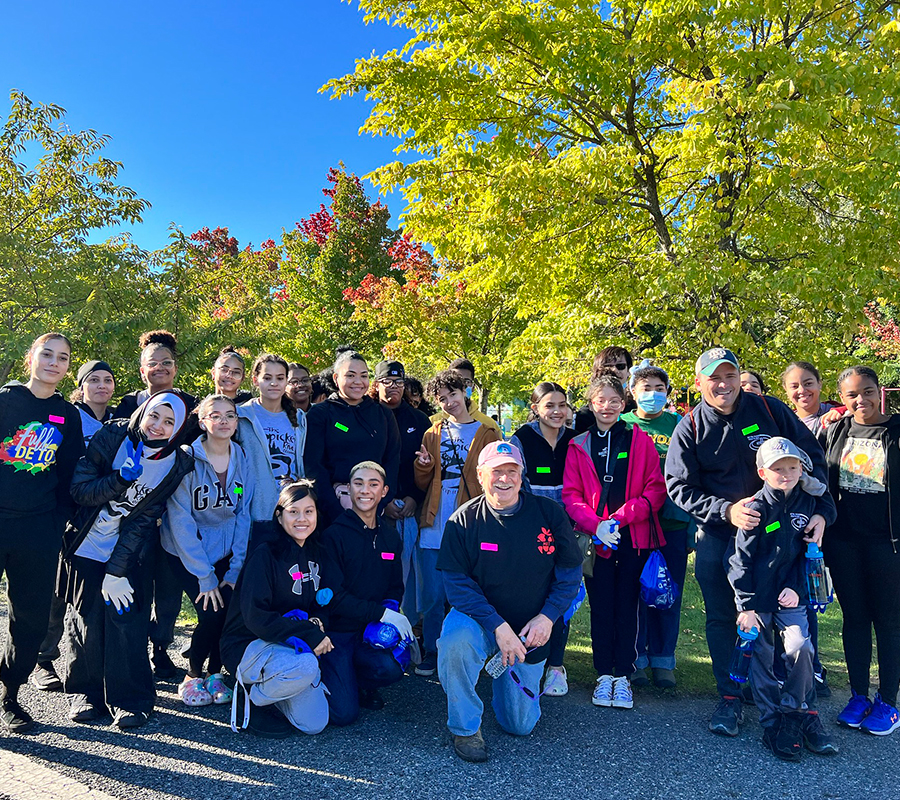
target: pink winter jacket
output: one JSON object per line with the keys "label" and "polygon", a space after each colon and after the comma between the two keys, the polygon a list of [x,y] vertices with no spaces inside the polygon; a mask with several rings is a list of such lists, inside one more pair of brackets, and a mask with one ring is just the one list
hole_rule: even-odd
{"label": "pink winter jacket", "polygon": [[[623,526],[628,525],[634,548],[642,549],[651,548],[650,512],[652,511],[660,546],[666,544],[657,514],[666,500],[666,487],[660,468],[660,459],[652,439],[640,427],[627,423],[632,432],[632,442],[629,450],[625,493],[627,498],[624,504],[610,514],[607,509],[597,509],[601,493],[601,483],[590,454],[590,430],[575,437],[569,443],[564,470],[562,498],[567,512],[574,523],[575,530],[591,535],[595,533],[599,521],[615,517]],[[612,551],[597,547],[597,555],[606,558],[610,557]]]}

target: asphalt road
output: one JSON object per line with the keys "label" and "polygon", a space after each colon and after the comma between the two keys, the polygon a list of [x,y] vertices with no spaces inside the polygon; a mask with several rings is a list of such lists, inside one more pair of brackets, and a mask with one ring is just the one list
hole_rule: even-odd
{"label": "asphalt road", "polygon": [[[574,686],[565,698],[542,699],[543,716],[532,736],[515,739],[499,730],[488,705],[483,726],[491,761],[480,766],[461,762],[452,754],[445,726],[445,699],[438,681],[411,676],[385,691],[386,709],[366,712],[354,726],[273,742],[230,732],[229,707],[185,708],[175,696],[176,683],[160,682],[157,711],[147,726],[136,733],[122,733],[106,724],[78,725],[67,720],[65,696],[24,689],[21,698],[41,725],[31,736],[0,736],[0,761],[5,750],[28,757],[37,781],[49,768],[93,789],[120,798],[331,798],[483,798],[583,796],[648,800],[721,798],[754,800],[875,797],[900,798],[900,734],[882,738],[838,728],[832,721],[846,698],[837,697],[822,704],[823,719],[834,732],[842,753],[829,758],[807,754],[799,765],[779,762],[762,748],[755,710],[751,707],[739,738],[725,739],[706,732],[706,720],[714,704],[714,697],[637,691],[634,711],[593,708],[588,686]],[[489,680],[484,676],[481,687],[489,697]]]}

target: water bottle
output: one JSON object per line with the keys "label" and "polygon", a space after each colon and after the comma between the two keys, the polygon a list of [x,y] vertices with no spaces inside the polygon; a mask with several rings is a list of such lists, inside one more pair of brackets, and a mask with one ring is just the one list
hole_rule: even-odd
{"label": "water bottle", "polygon": [[753,647],[759,633],[758,628],[754,626],[749,632],[743,630],[738,627],[738,637],[732,657],[730,668],[730,678],[738,684],[744,684],[748,681],[752,656]]}
{"label": "water bottle", "polygon": [[824,613],[829,603],[834,599],[830,591],[830,583],[824,562],[823,554],[817,543],[808,543],[806,554],[806,577],[810,608],[819,613]]}

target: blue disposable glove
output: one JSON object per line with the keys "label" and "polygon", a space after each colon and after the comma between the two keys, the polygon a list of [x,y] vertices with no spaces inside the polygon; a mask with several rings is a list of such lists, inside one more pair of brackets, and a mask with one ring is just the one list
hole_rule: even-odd
{"label": "blue disposable glove", "polygon": [[144,445],[144,442],[139,442],[135,449],[130,440],[126,438],[126,459],[119,469],[119,473],[122,478],[129,483],[140,477],[143,471],[143,467],[140,463]]}
{"label": "blue disposable glove", "polygon": [[300,609],[292,609],[284,614],[282,618],[289,619],[294,619],[302,621],[305,621],[309,619],[308,613]]}
{"label": "blue disposable glove", "polygon": [[601,545],[613,550],[617,550],[621,535],[619,528],[619,522],[615,519],[610,519],[599,522],[595,535],[592,538],[596,545]]}
{"label": "blue disposable glove", "polygon": [[287,637],[286,643],[294,648],[296,654],[309,653],[313,652],[309,645],[303,640],[295,636]]}

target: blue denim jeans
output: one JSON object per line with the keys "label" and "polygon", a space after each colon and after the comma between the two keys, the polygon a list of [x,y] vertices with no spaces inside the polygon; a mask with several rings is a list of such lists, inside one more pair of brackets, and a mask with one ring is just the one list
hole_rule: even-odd
{"label": "blue denim jeans", "polygon": [[405,589],[401,604],[401,610],[414,626],[420,618],[420,612],[417,588],[417,550],[416,543],[418,538],[419,530],[415,517],[408,517],[397,520],[397,527],[400,534],[403,546],[402,553],[402,564],[404,585]]}
{"label": "blue denim jeans", "polygon": [[[486,660],[499,651],[495,639],[470,617],[453,608],[444,621],[441,636],[437,643],[438,653],[438,674],[448,700],[448,728],[452,734],[462,736],[472,735],[480,729],[484,706],[476,691],[476,685]],[[540,718],[539,692],[545,661],[534,664],[517,664],[493,682],[493,695],[492,704],[498,723],[508,733],[522,736],[530,734]],[[522,687],[529,689],[534,697],[529,697]],[[513,676],[519,679],[518,685]]]}
{"label": "blue denim jeans", "polygon": [[424,649],[426,653],[436,653],[436,645],[445,616],[446,598],[442,574],[436,567],[439,550],[417,547],[417,565],[419,581],[418,592],[419,603],[423,620],[423,633]]}

